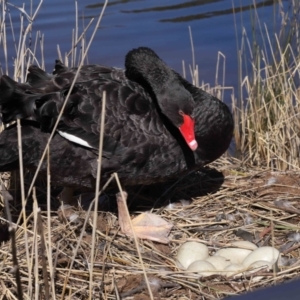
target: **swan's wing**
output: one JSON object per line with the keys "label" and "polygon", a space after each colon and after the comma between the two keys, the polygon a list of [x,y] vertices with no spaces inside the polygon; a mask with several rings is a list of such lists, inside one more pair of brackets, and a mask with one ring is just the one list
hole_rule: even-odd
{"label": "swan's wing", "polygon": [[69,91],[70,95],[57,129],[58,133],[67,140],[85,147],[93,149],[98,153],[101,118],[102,100],[103,91],[106,91],[106,106],[104,136],[103,156],[110,162],[106,164],[108,170],[116,171],[123,165],[127,163],[137,164],[141,167],[148,161],[151,154],[164,145],[170,137],[165,128],[155,108],[150,96],[137,84],[127,80],[122,70],[96,66],[84,66],[79,74],[79,78],[70,92],[70,86],[74,76],[75,69],[64,69],[59,71],[57,75],[52,76],[36,68],[30,69],[27,84],[21,85],[6,77],[1,78],[0,89],[9,91],[4,98],[0,94],[1,111],[6,122],[19,118],[29,118],[37,121],[43,132],[51,132]]}
{"label": "swan's wing", "polygon": [[[97,155],[86,149],[75,145],[69,142],[56,134],[53,139],[50,145],[50,165],[51,183],[57,185],[92,188],[94,185],[94,179],[96,172],[94,169],[97,159]],[[50,134],[41,132],[34,121],[22,120],[21,123],[23,164],[25,169],[35,172],[48,141]],[[9,127],[0,133],[0,172],[19,170],[19,153],[16,124],[9,126]],[[45,159],[38,174],[45,175],[47,170],[47,159]]]}

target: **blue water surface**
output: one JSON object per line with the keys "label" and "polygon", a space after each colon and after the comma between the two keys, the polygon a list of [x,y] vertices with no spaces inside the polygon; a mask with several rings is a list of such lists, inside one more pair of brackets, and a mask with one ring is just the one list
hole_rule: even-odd
{"label": "blue water surface", "polygon": [[[242,29],[246,29],[250,36],[253,23],[253,17],[256,12],[262,25],[267,24],[272,29],[274,22],[279,22],[279,14],[276,10],[277,1],[254,0],[163,0],[115,0],[109,1],[102,21],[88,54],[88,63],[97,63],[111,66],[124,67],[124,55],[132,48],[140,46],[148,46],[155,50],[161,58],[176,70],[182,73],[182,60],[184,60],[188,71],[188,65],[192,63],[191,45],[189,33],[189,25],[192,32],[196,61],[199,67],[200,75],[200,82],[206,82],[213,86],[215,82],[215,77],[218,52],[223,53],[226,57],[226,68],[225,85],[236,87],[238,82],[237,47],[240,47]],[[62,53],[69,52],[72,42],[72,31],[75,27],[75,1],[78,5],[79,25],[80,33],[92,18],[98,18],[104,3],[96,0],[63,0],[44,0],[32,28],[32,40],[34,40],[38,30],[43,34],[45,67],[50,73],[53,68],[54,61],[57,57],[57,45],[59,45]],[[11,73],[15,53],[12,33],[9,22],[6,22],[8,47],[9,69]],[[12,19],[14,31],[17,39],[20,33],[20,11],[12,6],[8,6]],[[11,1],[15,6],[22,7],[24,2],[26,12],[30,15],[31,7],[34,12],[40,1],[20,0]],[[3,66],[4,58],[3,45],[0,45],[0,62]],[[88,39],[96,22],[96,19],[87,34]],[[256,1],[256,11],[252,8]],[[229,96],[225,101],[230,102]],[[221,83],[220,76],[218,82]]]}

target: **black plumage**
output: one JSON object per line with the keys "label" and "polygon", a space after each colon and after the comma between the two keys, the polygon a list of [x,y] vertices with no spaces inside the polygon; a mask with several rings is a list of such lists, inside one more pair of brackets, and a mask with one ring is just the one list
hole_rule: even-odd
{"label": "black plumage", "polygon": [[[95,65],[87,65],[82,67],[71,93],[51,145],[51,161],[52,181],[58,185],[91,188],[95,183],[99,137],[99,129],[103,90],[107,94],[102,165],[102,177],[105,181],[112,172],[117,172],[124,185],[147,184],[164,181],[181,175],[190,170],[197,169],[221,156],[227,149],[231,141],[233,130],[233,119],[228,107],[216,98],[191,84],[170,68],[150,49],[142,47],[128,52],[125,61],[126,70]],[[30,66],[26,84],[15,83],[9,76],[2,76],[0,82],[0,103],[3,122],[7,123],[18,118],[22,119],[23,151],[24,166],[30,169],[35,169],[44,147],[75,76],[77,68],[67,68],[57,60],[53,74],[48,74],[34,66]],[[18,168],[18,153],[16,128],[14,124],[0,134],[0,171],[8,171]],[[186,119],[192,124],[186,136],[183,124]],[[76,143],[69,141],[70,135]],[[193,143],[193,133],[197,142]],[[45,165],[40,172],[45,172]]]}

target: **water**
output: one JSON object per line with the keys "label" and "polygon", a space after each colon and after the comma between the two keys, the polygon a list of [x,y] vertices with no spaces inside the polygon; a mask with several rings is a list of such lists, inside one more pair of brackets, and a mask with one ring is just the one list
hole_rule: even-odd
{"label": "water", "polygon": [[[251,33],[251,13],[253,16],[253,0],[191,0],[187,1],[181,0],[117,0],[109,2],[99,29],[88,54],[89,63],[97,63],[112,66],[123,67],[125,54],[132,48],[140,46],[147,46],[153,49],[174,69],[182,73],[182,60],[184,60],[187,66],[192,63],[191,45],[189,33],[189,25],[191,29],[195,51],[196,62],[199,66],[201,80],[214,86],[218,51],[226,55],[226,68],[225,85],[237,87],[237,53],[236,34],[240,37],[243,26]],[[32,28],[32,36],[34,40],[37,31],[41,31],[44,36],[44,53],[46,70],[50,72],[53,68],[54,61],[57,57],[57,44],[63,53],[67,52],[71,49],[72,37],[72,31],[75,26],[75,2],[70,0],[44,0]],[[93,0],[79,1],[78,5],[79,25],[80,33],[93,16],[97,19],[104,3]],[[274,16],[274,1],[257,0],[257,10],[261,23],[272,24]],[[14,7],[8,6],[12,17],[14,30],[17,38],[20,30],[20,11]],[[10,29],[7,31],[9,66],[11,71],[15,54],[12,36]],[[21,7],[25,2],[25,10],[30,14],[30,0],[13,0],[14,5]],[[3,48],[0,44],[0,61],[3,66],[4,60]],[[39,2],[34,0],[33,7],[33,12]],[[93,24],[87,35],[89,37],[94,26]],[[232,14],[234,8],[237,14]]]}

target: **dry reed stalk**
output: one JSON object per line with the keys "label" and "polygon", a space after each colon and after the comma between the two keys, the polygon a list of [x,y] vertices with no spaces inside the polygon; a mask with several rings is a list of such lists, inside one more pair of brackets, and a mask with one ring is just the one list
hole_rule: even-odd
{"label": "dry reed stalk", "polygon": [[[38,205],[38,204],[35,187],[33,190],[33,199],[34,201],[33,206],[34,220],[34,224],[36,229],[35,232],[37,233],[35,241],[36,246],[35,249],[35,256],[36,260],[35,265],[37,272],[36,276],[37,284],[35,285],[39,285],[38,280],[39,276],[38,275],[39,257],[41,257],[42,273],[43,280],[44,284],[45,295],[45,299],[49,300],[50,298],[50,287],[48,281],[48,277],[47,268],[51,263],[52,257],[50,257],[51,259],[46,260],[47,251],[46,247],[46,243],[44,233],[43,224],[41,216],[41,211]],[[40,237],[40,248],[39,250],[38,243],[38,234]],[[38,293],[36,293],[36,297],[38,300]],[[47,266],[47,261],[49,262]],[[51,244],[49,244],[50,246],[51,248]]]}
{"label": "dry reed stalk", "polygon": [[20,268],[18,261],[17,249],[16,244],[17,246],[16,239],[16,232],[15,227],[13,224],[9,206],[9,203],[7,197],[4,197],[4,199],[6,210],[6,216],[8,220],[9,224],[9,232],[11,241],[11,245],[12,259],[13,267],[12,271],[14,274],[16,279],[17,289],[18,300],[23,300],[23,293],[21,281]]}
{"label": "dry reed stalk", "polygon": [[[28,244],[29,240],[28,241],[27,225],[26,206],[25,195],[24,174],[23,166],[22,145],[22,137],[20,120],[18,118],[17,120],[17,126],[18,140],[19,160],[20,182],[21,194],[22,210],[20,216],[22,215],[23,218],[24,236],[26,244]],[[28,249],[26,246],[26,251],[27,265],[28,269],[31,269],[31,261]],[[32,285],[32,281],[31,272],[28,277],[29,281],[29,296],[32,297],[32,291],[31,289]]]}
{"label": "dry reed stalk", "polygon": [[[190,26],[188,26],[189,30],[189,34],[191,46],[192,56],[192,67],[191,65],[192,70],[196,70],[195,57],[194,45],[193,40],[192,31]],[[192,76],[193,80],[193,82],[196,82],[195,78],[196,77]],[[198,79],[199,77],[197,76],[196,78]],[[193,73],[192,75],[194,75]]]}
{"label": "dry reed stalk", "polygon": [[98,163],[97,167],[96,186],[94,204],[93,228],[92,237],[92,249],[91,253],[90,270],[89,294],[90,299],[92,299],[93,283],[93,273],[94,257],[95,253],[94,252],[96,248],[96,240],[95,242],[98,216],[98,202],[100,186],[101,174],[102,155],[103,147],[103,142],[105,126],[105,122],[106,100],[106,91],[104,91],[102,97],[102,105],[101,116],[100,131],[99,142]]}
{"label": "dry reed stalk", "polygon": [[53,255],[51,239],[51,227],[52,229],[51,222],[51,190],[50,186],[51,184],[50,163],[50,150],[48,147],[47,156],[47,222],[48,246],[49,244],[47,253],[50,279],[51,283],[51,289],[52,289],[51,293],[53,300],[56,300],[55,286],[54,277],[55,276],[54,272],[54,268],[52,259]]}
{"label": "dry reed stalk", "polygon": [[[151,300],[153,300],[153,294],[150,285],[149,281],[142,257],[136,234],[132,224],[130,216],[127,205],[125,205],[125,211],[127,215],[128,221],[129,219],[130,228],[132,233],[136,248],[136,250],[138,254],[141,266],[145,280],[149,294]],[[115,179],[117,183],[119,190],[119,196],[122,198],[124,203],[126,203],[126,200],[124,196],[124,192],[121,186],[117,173],[114,173]]]}
{"label": "dry reed stalk", "polygon": [[[27,68],[25,64],[26,49],[25,45],[26,39],[32,27],[32,25],[38,13],[43,2],[43,0],[40,0],[40,1],[33,15],[29,16],[25,10],[23,4],[23,7],[19,7],[14,5],[14,4],[7,2],[5,3],[17,9],[22,13],[21,18],[21,22],[20,35],[23,36],[19,39],[19,43],[16,50],[17,57],[15,60],[14,78],[17,80],[17,78],[20,78],[21,82],[22,82],[26,81],[24,77],[26,73],[25,71]],[[24,16],[26,17],[29,24],[24,28]]]}

